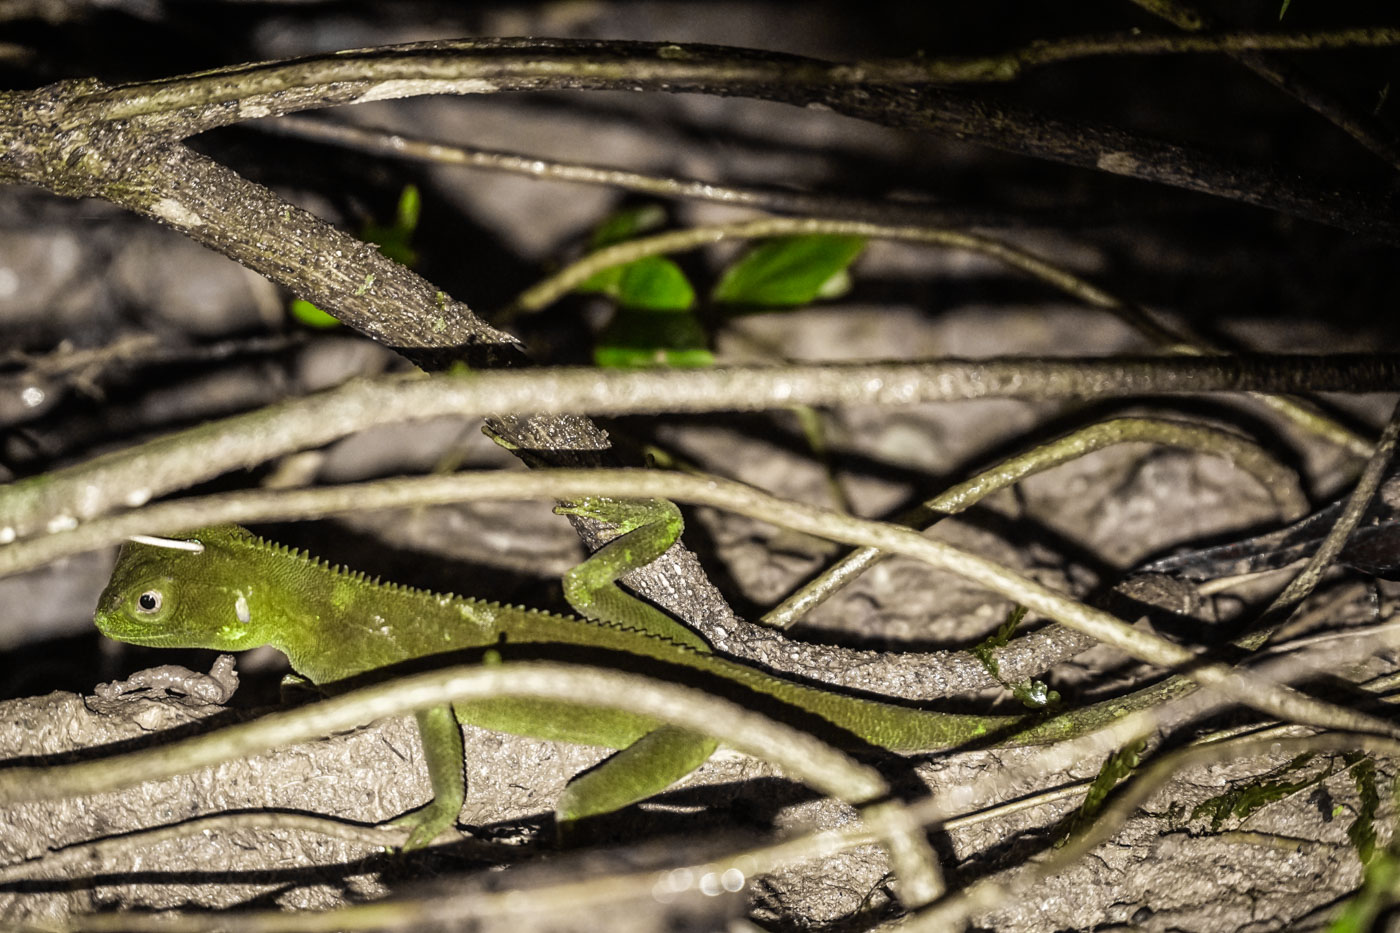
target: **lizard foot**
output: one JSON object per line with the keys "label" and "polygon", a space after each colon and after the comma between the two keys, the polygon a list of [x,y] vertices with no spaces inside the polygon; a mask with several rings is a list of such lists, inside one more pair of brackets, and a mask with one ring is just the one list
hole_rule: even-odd
{"label": "lizard foot", "polygon": [[391,825],[410,828],[409,836],[402,846],[401,851],[408,852],[427,846],[446,830],[455,827],[457,813],[445,806],[439,806],[435,800],[420,808],[406,813],[389,821]]}

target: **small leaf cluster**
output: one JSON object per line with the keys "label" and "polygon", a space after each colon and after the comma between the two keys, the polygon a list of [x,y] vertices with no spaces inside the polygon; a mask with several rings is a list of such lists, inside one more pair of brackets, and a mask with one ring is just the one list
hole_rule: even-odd
{"label": "small leaf cluster", "polygon": [[[649,256],[599,271],[576,288],[578,292],[606,295],[616,303],[615,315],[597,336],[593,353],[597,365],[614,369],[654,366],[697,367],[714,365],[708,329],[696,311],[697,291],[679,265],[665,256]],[[845,293],[850,287],[849,267],[865,248],[863,237],[811,235],[776,238],[754,246],[726,268],[709,294],[709,305],[726,315],[791,309]],[[659,230],[667,221],[664,209],[653,203],[614,212],[595,229],[589,242],[591,252]]]}
{"label": "small leaf cluster", "polygon": [[1305,753],[1260,779],[1203,801],[1192,810],[1192,819],[1208,815],[1211,819],[1211,831],[1218,831],[1227,818],[1244,819],[1266,805],[1277,801],[1319,784],[1336,772],[1334,767],[1320,774],[1293,781],[1281,780],[1283,776],[1304,769],[1315,757],[1313,753]]}
{"label": "small leaf cluster", "polygon": [[969,650],[980,661],[991,676],[1011,691],[1013,696],[1025,706],[1032,709],[1045,709],[1059,703],[1061,695],[1041,680],[1027,679],[1013,685],[1001,677],[996,651],[1006,646],[1026,615],[1026,607],[1018,605],[1011,610],[1001,626],[992,634]]}

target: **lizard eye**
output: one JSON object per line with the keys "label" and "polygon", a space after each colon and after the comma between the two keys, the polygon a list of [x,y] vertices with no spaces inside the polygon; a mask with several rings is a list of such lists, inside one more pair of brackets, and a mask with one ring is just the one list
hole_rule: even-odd
{"label": "lizard eye", "polygon": [[138,611],[145,613],[153,613],[159,610],[162,604],[162,594],[156,590],[150,590],[141,594],[136,601]]}

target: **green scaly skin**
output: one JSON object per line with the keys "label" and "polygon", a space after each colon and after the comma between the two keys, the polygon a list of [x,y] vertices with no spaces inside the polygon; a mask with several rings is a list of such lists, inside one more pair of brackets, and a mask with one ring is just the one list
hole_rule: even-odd
{"label": "green scaly skin", "polygon": [[[430,655],[485,649],[493,656],[550,647],[566,657],[609,657],[732,688],[807,719],[827,722],[848,740],[905,752],[941,750],[991,735],[1018,744],[1049,741],[1082,732],[1122,710],[1054,719],[948,714],[906,708],[793,682],[714,654],[700,637],[659,610],[625,593],[615,584],[618,577],[655,559],[676,540],[682,527],[679,511],[668,501],[591,500],[559,509],[617,523],[621,534],[563,577],[566,596],[583,619],[383,583],[225,524],[182,536],[204,546],[200,553],[132,542],[124,545],[94,617],[99,630],[115,639],[140,645],[240,651],[268,644],[283,652],[296,672],[319,686]],[[509,698],[439,707],[417,715],[434,792],[431,804],[400,819],[413,828],[405,849],[425,845],[454,822],[465,799],[460,721],[513,734],[621,749],[603,764],[570,782],[555,811],[561,829],[581,818],[610,812],[660,792],[702,764],[717,747],[712,739],[626,712],[539,700]]]}

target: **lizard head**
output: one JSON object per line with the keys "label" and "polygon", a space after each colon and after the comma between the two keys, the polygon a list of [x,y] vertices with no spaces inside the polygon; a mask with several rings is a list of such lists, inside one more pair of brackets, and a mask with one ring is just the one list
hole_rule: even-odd
{"label": "lizard head", "polygon": [[255,540],[251,534],[235,525],[209,527],[172,539],[138,537],[122,546],[110,580],[100,597],[93,621],[103,634],[120,641],[146,646],[209,648],[236,652],[266,643],[252,623],[246,575],[249,570],[237,551],[240,542]]}

